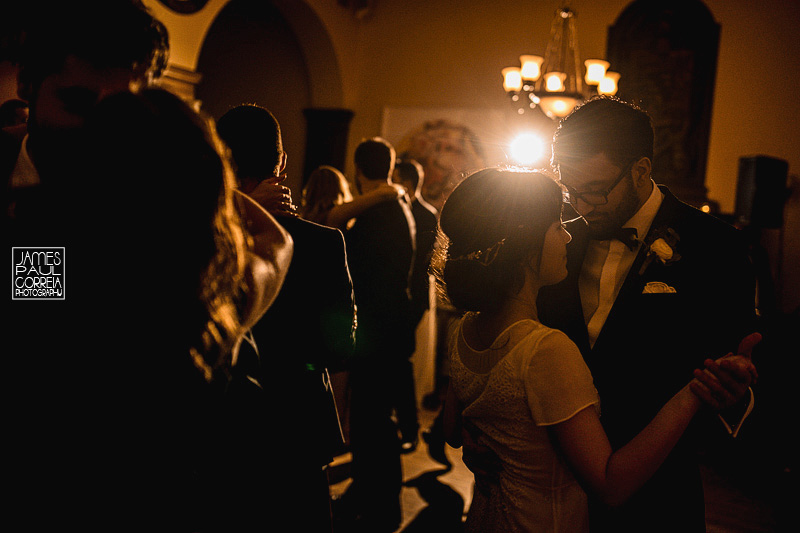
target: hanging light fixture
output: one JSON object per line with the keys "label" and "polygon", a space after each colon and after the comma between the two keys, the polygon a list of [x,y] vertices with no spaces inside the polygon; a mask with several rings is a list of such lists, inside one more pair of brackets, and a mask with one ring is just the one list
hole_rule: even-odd
{"label": "hanging light fixture", "polygon": [[519,113],[538,107],[550,118],[557,119],[566,116],[581,102],[595,94],[605,94],[612,95],[617,92],[618,73],[608,71],[610,64],[606,61],[598,59],[591,59],[584,62],[585,75],[581,77],[575,21],[575,13],[566,6],[557,10],[551,28],[551,33],[544,57],[533,55],[520,55],[520,67],[508,67],[502,70],[504,90],[518,106]]}

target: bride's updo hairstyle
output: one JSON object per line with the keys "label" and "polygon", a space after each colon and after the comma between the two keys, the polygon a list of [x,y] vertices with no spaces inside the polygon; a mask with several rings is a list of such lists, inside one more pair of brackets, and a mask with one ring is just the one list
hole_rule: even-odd
{"label": "bride's updo hairstyle", "polygon": [[525,269],[535,257],[540,257],[545,234],[553,223],[560,220],[562,205],[562,191],[553,178],[543,171],[511,168],[487,168],[471,174],[460,183],[450,195],[441,211],[436,249],[431,267],[441,296],[453,306],[461,311],[491,312],[497,310],[508,297],[517,293],[524,283]]}

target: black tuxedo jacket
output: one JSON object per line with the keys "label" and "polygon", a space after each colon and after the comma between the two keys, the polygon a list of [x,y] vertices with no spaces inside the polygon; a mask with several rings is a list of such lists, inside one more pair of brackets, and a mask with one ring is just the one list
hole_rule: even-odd
{"label": "black tuxedo jacket", "polygon": [[341,368],[346,359],[352,355],[355,329],[355,310],[353,289],[342,231],[298,218],[284,216],[277,219],[294,240],[294,253],[284,284],[276,299],[253,330],[258,346],[270,361],[268,365],[288,365],[300,368],[315,367]]}
{"label": "black tuxedo jacket", "polygon": [[[334,447],[339,423],[331,395],[323,385],[325,369],[333,371],[343,368],[354,349],[356,320],[353,290],[342,233],[338,230],[293,217],[278,217],[278,221],[292,237],[294,244],[293,257],[283,285],[275,301],[251,331],[258,349],[260,372],[258,378],[272,405],[270,420],[261,420],[273,433],[272,445],[278,446],[275,453],[296,458],[306,464],[321,466],[328,463],[337,451]],[[244,368],[252,368],[250,344],[244,342],[240,354]]]}
{"label": "black tuxedo jacket", "polygon": [[414,351],[414,332],[411,323],[411,308],[409,286],[415,253],[415,222],[406,198],[379,203],[360,214],[353,225],[345,234],[349,262],[358,314],[356,353],[359,360],[374,354],[385,353],[408,355]]}
{"label": "black tuxedo jacket", "polygon": [[[736,350],[739,340],[755,329],[755,280],[746,244],[739,232],[721,221],[681,202],[662,185],[665,197],[594,346],[590,346],[581,304],[578,281],[588,241],[585,223],[579,220],[567,227],[573,238],[568,247],[568,277],[559,284],[541,289],[539,297],[539,314],[543,323],[562,330],[578,345],[592,373],[601,401],[601,420],[614,449],[620,448],[642,430],[669,399],[692,378],[692,369],[702,367],[704,358],[716,358]],[[655,476],[622,508],[612,511],[592,502],[592,528],[602,531],[680,530],[705,531],[702,487],[690,430]],[[673,251],[681,256],[667,265],[655,258],[646,264],[647,248],[657,234],[670,228],[680,237]],[[675,292],[643,293],[647,283],[662,282]]]}
{"label": "black tuxedo jacket", "polygon": [[416,250],[410,285],[410,289],[412,308],[412,321],[414,325],[418,324],[429,305],[429,268],[431,257],[435,243],[438,223],[438,214],[433,206],[417,197],[411,204],[412,213],[414,217],[416,226]]}

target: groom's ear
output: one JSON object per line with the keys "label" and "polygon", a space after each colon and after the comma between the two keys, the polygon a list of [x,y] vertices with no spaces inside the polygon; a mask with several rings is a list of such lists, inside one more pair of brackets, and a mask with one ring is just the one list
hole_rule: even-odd
{"label": "groom's ear", "polygon": [[632,165],[632,173],[636,185],[642,185],[646,183],[651,179],[652,165],[650,158],[646,157],[642,157]]}
{"label": "groom's ear", "polygon": [[284,150],[281,154],[278,174],[276,175],[280,175],[285,171],[288,157],[286,152]]}

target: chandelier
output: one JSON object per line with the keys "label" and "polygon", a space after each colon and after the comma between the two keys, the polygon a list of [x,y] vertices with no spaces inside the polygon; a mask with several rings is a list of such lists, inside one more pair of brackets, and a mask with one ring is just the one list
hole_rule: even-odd
{"label": "chandelier", "polygon": [[517,106],[518,113],[522,114],[528,109],[539,107],[542,112],[552,119],[556,120],[567,115],[581,102],[597,94],[614,95],[617,91],[618,73],[608,71],[610,64],[606,61],[598,59],[589,59],[584,62],[585,75],[581,76],[575,25],[575,13],[567,7],[561,7],[556,13],[551,28],[551,33],[544,57],[533,55],[520,55],[520,67],[508,67],[502,70],[504,89]]}

